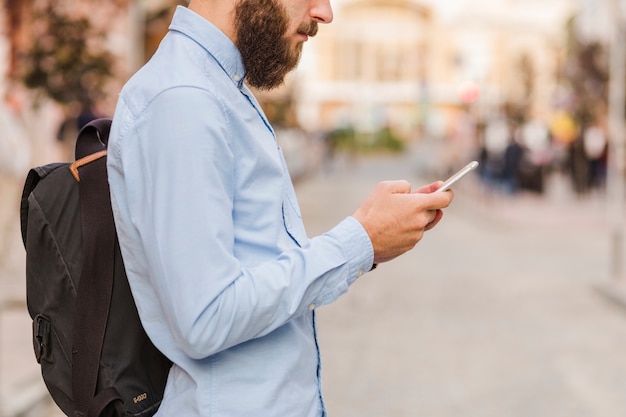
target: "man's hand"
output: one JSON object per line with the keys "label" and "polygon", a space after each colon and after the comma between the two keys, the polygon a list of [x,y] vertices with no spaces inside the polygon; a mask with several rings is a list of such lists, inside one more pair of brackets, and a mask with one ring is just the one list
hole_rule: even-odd
{"label": "man's hand", "polygon": [[443,214],[442,209],[449,206],[454,196],[452,191],[432,193],[441,185],[441,181],[421,187],[412,193],[410,184],[406,181],[400,181],[387,181],[379,183],[359,207],[353,215],[362,225],[370,237],[374,250],[374,263],[380,263],[389,261],[410,250],[422,239],[424,232],[433,228],[440,220]]}

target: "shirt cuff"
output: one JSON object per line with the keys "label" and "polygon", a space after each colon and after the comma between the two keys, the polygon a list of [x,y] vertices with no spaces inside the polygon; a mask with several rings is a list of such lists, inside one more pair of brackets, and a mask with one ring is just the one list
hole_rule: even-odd
{"label": "shirt cuff", "polygon": [[350,272],[348,283],[351,284],[359,277],[373,269],[374,252],[372,244],[368,234],[358,220],[351,216],[349,216],[340,223],[330,232],[342,245]]}

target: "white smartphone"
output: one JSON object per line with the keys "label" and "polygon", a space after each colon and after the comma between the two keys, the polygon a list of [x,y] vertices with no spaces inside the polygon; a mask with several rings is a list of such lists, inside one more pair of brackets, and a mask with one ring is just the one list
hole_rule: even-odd
{"label": "white smartphone", "polygon": [[472,161],[465,166],[456,173],[446,180],[442,186],[434,192],[441,192],[446,191],[451,188],[451,186],[471,171],[478,167],[479,163],[476,161]]}

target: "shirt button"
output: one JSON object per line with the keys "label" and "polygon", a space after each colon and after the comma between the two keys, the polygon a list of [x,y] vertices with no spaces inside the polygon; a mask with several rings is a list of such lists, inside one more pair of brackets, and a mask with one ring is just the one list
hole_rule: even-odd
{"label": "shirt button", "polygon": [[239,82],[241,80],[241,76],[237,74],[236,73],[233,77],[233,78],[235,82]]}
{"label": "shirt button", "polygon": [[315,311],[316,305],[314,304],[312,304],[309,306],[309,310],[313,311],[314,309]]}

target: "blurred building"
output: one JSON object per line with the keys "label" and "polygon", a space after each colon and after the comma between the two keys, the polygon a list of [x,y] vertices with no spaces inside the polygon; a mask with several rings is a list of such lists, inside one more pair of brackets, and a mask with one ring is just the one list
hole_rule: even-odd
{"label": "blurred building", "polygon": [[339,0],[334,2],[335,23],[322,28],[318,37],[306,45],[302,65],[292,81],[298,104],[299,119],[306,128],[332,128],[350,123],[365,132],[389,124],[409,138],[417,137],[421,132],[431,135],[445,135],[471,104],[471,111],[478,116],[494,111],[507,102],[528,102],[532,115],[541,115],[548,111],[556,86],[556,79],[566,40],[565,28],[574,6],[571,0],[540,1],[490,0],[458,1],[408,0]]}

